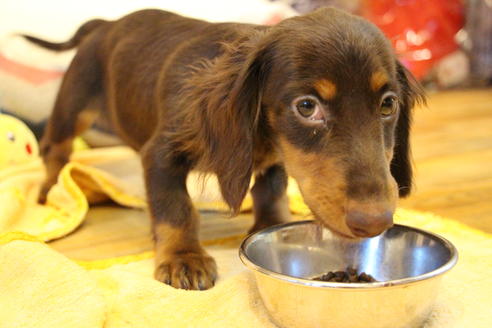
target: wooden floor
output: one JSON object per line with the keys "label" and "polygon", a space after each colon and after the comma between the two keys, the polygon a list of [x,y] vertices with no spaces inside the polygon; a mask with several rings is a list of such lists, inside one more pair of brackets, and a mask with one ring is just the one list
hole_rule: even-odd
{"label": "wooden floor", "polygon": [[[483,90],[443,92],[430,95],[427,108],[419,108],[415,113],[412,141],[416,175],[416,190],[411,196],[401,202],[401,206],[412,209],[432,212],[464,223],[492,234],[492,89]],[[97,259],[137,253],[151,249],[148,216],[142,211],[126,209],[115,206],[100,206],[91,209],[85,222],[77,231],[66,237],[51,243],[53,247],[75,259]],[[216,213],[203,213],[201,239],[207,239],[245,233],[252,220],[250,215],[243,215],[234,219],[227,219]]]}
{"label": "wooden floor", "polygon": [[412,142],[414,158],[416,169],[416,191],[408,198],[400,203],[405,207],[425,211],[429,211],[464,223],[492,234],[492,89],[478,91],[437,93],[430,96],[428,107],[417,110],[415,114]]}

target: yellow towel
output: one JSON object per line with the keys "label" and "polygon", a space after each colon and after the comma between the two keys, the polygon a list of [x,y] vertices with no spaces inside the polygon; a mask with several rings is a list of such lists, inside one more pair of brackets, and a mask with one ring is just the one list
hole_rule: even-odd
{"label": "yellow towel", "polygon": [[[201,328],[234,327],[244,327],[273,328],[255,287],[252,275],[243,268],[237,257],[237,249],[233,247],[214,246],[207,249],[218,261],[220,279],[213,289],[201,292],[177,290],[153,280],[151,258],[125,264],[116,264],[104,269],[85,269],[90,263],[84,263],[80,266],[56,252],[44,243],[35,241],[24,234],[12,234],[9,239],[4,235],[0,243],[0,327],[32,328],[73,327],[110,328],[197,327]],[[430,320],[424,328],[489,328],[492,324],[491,302],[492,288],[492,236],[470,228],[464,225],[429,214],[398,210],[398,222],[417,226],[440,234],[452,241],[459,248],[460,258],[456,267],[444,277],[437,303]]]}
{"label": "yellow towel", "polygon": [[62,169],[57,183],[49,192],[47,205],[40,205],[36,203],[38,193],[45,174],[43,165],[40,158],[14,166],[9,166],[0,170],[0,233],[15,231],[22,231],[46,241],[64,236],[74,230],[83,220],[87,212],[89,202],[97,202],[109,196],[120,204],[132,207],[142,207],[146,204],[141,196],[133,193],[128,181],[116,178],[103,170],[96,168],[98,164],[105,164],[109,162],[120,161],[135,157],[134,153],[123,147],[105,149],[87,150],[74,153],[73,160]]}

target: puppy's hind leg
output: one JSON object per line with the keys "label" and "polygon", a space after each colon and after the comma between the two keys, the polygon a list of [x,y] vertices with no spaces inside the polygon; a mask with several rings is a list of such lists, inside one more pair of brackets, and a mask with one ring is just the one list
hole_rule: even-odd
{"label": "puppy's hind leg", "polygon": [[96,117],[96,109],[88,107],[98,102],[102,94],[100,69],[93,55],[94,50],[90,46],[80,49],[71,64],[65,75],[57,97],[53,111],[48,122],[40,144],[40,152],[46,167],[46,177],[37,200],[41,203],[45,203],[48,190],[56,183],[59,172],[68,161],[72,150],[72,144],[74,137],[90,127]]}

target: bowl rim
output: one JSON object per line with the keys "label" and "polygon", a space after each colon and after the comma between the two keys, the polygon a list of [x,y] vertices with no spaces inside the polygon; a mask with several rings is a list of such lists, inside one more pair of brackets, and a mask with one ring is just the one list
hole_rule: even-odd
{"label": "bowl rim", "polygon": [[400,224],[394,224],[393,227],[401,227],[407,229],[412,230],[439,240],[449,250],[451,255],[449,260],[444,264],[436,269],[417,276],[399,279],[366,283],[354,283],[330,282],[313,280],[295,277],[275,272],[257,265],[250,259],[246,253],[246,248],[252,241],[255,237],[261,234],[265,234],[295,225],[312,224],[316,224],[315,220],[304,220],[302,221],[296,221],[278,224],[248,235],[242,242],[239,248],[239,256],[244,265],[251,270],[255,272],[259,272],[268,276],[294,284],[301,285],[309,287],[347,289],[371,289],[385,287],[389,287],[412,284],[437,277],[453,268],[456,264],[458,260],[458,252],[455,246],[448,240],[440,235],[417,228]]}

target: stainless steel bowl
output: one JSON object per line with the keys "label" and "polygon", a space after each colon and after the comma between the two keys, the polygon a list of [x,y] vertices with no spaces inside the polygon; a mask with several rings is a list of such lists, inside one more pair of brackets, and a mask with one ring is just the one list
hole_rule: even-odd
{"label": "stainless steel bowl", "polygon": [[[396,225],[379,236],[367,239],[351,240],[339,236],[311,221],[300,221],[274,226],[251,235],[244,240],[240,248],[240,257],[244,264],[255,273],[259,293],[273,321],[280,327],[287,328],[411,328],[421,327],[432,309],[442,275],[453,267],[457,261],[457,251],[451,243],[440,236],[414,228],[401,225]],[[344,283],[316,281],[311,279],[332,271],[345,270],[349,266],[371,275],[379,282],[367,283]]]}

